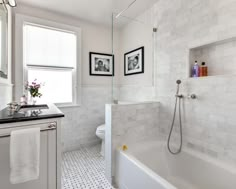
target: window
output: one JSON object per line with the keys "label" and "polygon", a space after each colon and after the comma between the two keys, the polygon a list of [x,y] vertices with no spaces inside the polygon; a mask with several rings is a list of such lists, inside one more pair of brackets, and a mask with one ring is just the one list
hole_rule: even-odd
{"label": "window", "polygon": [[1,66],[2,68],[2,44],[3,46],[2,37],[2,18],[0,15],[0,71],[2,70]]}
{"label": "window", "polygon": [[28,70],[28,80],[33,82],[36,77],[39,82],[42,82],[42,87],[40,92],[43,94],[42,98],[42,102],[64,103],[72,103],[73,101],[73,92],[72,85],[73,87],[72,76],[72,72],[70,69],[66,70],[62,69],[54,69],[29,67]]}
{"label": "window", "polygon": [[76,91],[77,57],[77,35],[70,31],[66,31],[62,29],[47,27],[49,26],[38,25],[30,23],[24,23],[23,28],[23,62],[25,69],[26,73],[25,78],[25,83],[28,79],[29,82],[36,80],[42,84],[41,93],[44,95],[37,101],[40,103],[55,103],[61,105],[67,105],[76,104]]}

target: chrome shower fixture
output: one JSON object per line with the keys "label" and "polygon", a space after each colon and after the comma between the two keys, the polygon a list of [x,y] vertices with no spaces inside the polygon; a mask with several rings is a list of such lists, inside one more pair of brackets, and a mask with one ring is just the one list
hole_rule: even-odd
{"label": "chrome shower fixture", "polygon": [[190,99],[197,99],[197,95],[195,94],[189,94],[188,97]]}
{"label": "chrome shower fixture", "polygon": [[155,34],[158,30],[158,28],[156,26],[154,29],[153,27],[153,31]]}
{"label": "chrome shower fixture", "polygon": [[176,81],[177,85],[177,91],[175,97],[178,98],[182,98],[185,97],[181,94],[179,94],[179,85],[181,84],[181,80],[178,80]]}
{"label": "chrome shower fixture", "polygon": [[177,80],[176,82],[178,85],[181,84],[181,80]]}
{"label": "chrome shower fixture", "polygon": [[[179,89],[181,82],[181,80],[178,80],[176,81],[177,85],[177,89],[175,97],[175,99],[174,112],[173,117],[169,134],[167,144],[168,149],[171,154],[176,155],[180,153],[182,149],[183,140],[182,137],[183,139],[182,127],[182,123],[181,106],[181,101],[183,97],[183,95],[181,94],[179,94]],[[171,150],[170,142],[172,134],[174,128],[175,122],[177,112],[177,108],[178,106],[178,110],[179,116],[178,114],[179,120],[179,127],[180,141],[180,145],[176,151],[175,152],[172,148]]]}
{"label": "chrome shower fixture", "polygon": [[185,97],[181,94],[176,94],[175,97],[179,98],[183,98]]}

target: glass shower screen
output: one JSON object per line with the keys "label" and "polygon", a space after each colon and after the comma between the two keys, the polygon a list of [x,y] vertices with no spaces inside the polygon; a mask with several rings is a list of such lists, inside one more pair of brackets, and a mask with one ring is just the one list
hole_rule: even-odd
{"label": "glass shower screen", "polygon": [[154,73],[155,67],[154,60],[155,56],[154,51],[155,29],[149,18],[147,17],[151,16],[144,12],[144,13],[134,18],[131,18],[125,15],[125,13],[121,15],[113,13],[112,21],[113,19],[112,28],[112,51],[115,56],[115,75],[112,81],[112,98],[114,103],[137,102],[151,100],[155,97],[155,89],[154,91],[155,81]]}

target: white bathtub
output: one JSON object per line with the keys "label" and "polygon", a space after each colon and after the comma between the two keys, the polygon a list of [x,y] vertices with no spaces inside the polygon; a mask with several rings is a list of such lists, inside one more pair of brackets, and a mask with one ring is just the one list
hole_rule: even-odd
{"label": "white bathtub", "polygon": [[119,188],[120,189],[236,189],[236,172],[235,168],[224,165],[211,158],[189,151],[183,150],[182,153],[176,156],[170,154],[166,149],[166,144],[158,142],[147,142],[133,146],[130,146],[127,152],[117,151],[116,158],[116,182]]}

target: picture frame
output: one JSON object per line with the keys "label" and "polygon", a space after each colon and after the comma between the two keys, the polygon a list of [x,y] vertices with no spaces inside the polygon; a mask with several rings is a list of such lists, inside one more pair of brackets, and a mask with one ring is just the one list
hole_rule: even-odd
{"label": "picture frame", "polygon": [[138,48],[124,54],[124,75],[126,76],[131,75],[144,73],[144,46]]}
{"label": "picture frame", "polygon": [[91,52],[89,53],[90,69],[90,75],[93,76],[114,76],[114,55],[110,54],[99,53],[95,52]]}

